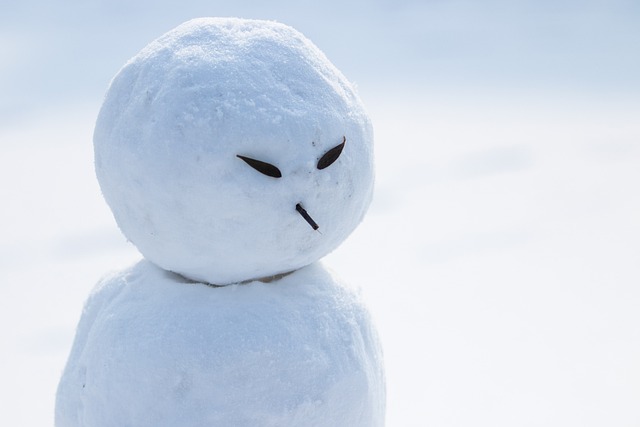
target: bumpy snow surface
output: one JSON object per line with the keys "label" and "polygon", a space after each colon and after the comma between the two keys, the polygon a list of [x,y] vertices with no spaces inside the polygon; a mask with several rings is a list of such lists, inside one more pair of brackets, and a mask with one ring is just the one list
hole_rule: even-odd
{"label": "bumpy snow surface", "polygon": [[[337,247],[357,227],[370,203],[373,178],[372,135],[370,121],[351,85],[314,45],[291,27],[272,22],[232,19],[197,19],[183,24],[150,44],[124,66],[111,84],[98,119],[94,135],[96,171],[104,195],[122,231],[149,260],[166,269],[192,279],[216,284],[227,284],[286,272],[311,264]],[[260,172],[238,156],[267,163],[278,170],[280,177]],[[344,141],[343,151],[327,166],[322,158]],[[310,220],[306,219],[296,205],[300,205]]]}
{"label": "bumpy snow surface", "polygon": [[313,264],[272,283],[255,282],[216,288],[188,281],[178,275],[164,271],[146,260],[98,284],[87,302],[67,367],[59,387],[56,417],[56,426],[124,427],[201,426],[327,426],[364,427],[381,426],[384,422],[384,382],[379,346],[367,312],[356,293],[340,284],[319,264]]}
{"label": "bumpy snow surface", "polygon": [[56,420],[57,427],[106,427],[381,426],[385,416],[385,388],[380,347],[368,314],[357,295],[336,282],[316,261],[340,244],[361,220],[370,203],[373,181],[372,134],[369,120],[349,83],[308,40],[291,28],[277,23],[231,19],[198,19],[182,25],[149,45],[126,65],[113,80],[100,113],[94,136],[96,169],[104,195],[124,233],[148,259],[98,285],[87,302],[57,395]]}

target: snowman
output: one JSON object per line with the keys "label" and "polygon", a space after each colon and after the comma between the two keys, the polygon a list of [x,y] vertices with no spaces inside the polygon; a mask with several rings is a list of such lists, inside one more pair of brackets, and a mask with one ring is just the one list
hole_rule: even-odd
{"label": "snowman", "polygon": [[368,427],[385,425],[385,383],[380,345],[369,314],[358,292],[342,285],[318,260],[338,246],[361,221],[371,200],[373,181],[372,131],[370,121],[350,83],[307,38],[288,26],[266,21],[208,18],[189,21],[155,40],[128,62],[112,81],[97,120],[94,137],[96,173],[105,198],[122,232],[145,257],[131,268],[103,279],[93,290],[82,313],[75,340],[57,391],[56,425],[102,427],[323,426]]}

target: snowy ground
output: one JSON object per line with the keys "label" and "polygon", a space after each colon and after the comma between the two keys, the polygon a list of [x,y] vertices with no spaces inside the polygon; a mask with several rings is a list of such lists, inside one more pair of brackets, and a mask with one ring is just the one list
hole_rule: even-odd
{"label": "snowy ground", "polygon": [[[611,17],[624,16],[623,11],[602,15],[612,32],[592,51],[569,37],[588,33],[557,33],[579,66],[560,61],[559,78],[545,86],[552,72],[529,84],[523,71],[491,58],[482,69],[496,80],[483,86],[484,77],[453,76],[449,81],[434,71],[434,82],[419,86],[420,75],[404,76],[406,70],[428,71],[439,67],[408,59],[376,70],[374,56],[364,49],[365,64],[358,67],[338,45],[363,43],[356,33],[333,45],[310,16],[293,20],[294,13],[264,15],[292,23],[317,42],[353,80],[361,81],[361,94],[375,121],[378,165],[377,193],[370,214],[354,235],[325,261],[345,280],[363,287],[384,340],[388,381],[388,426],[637,426],[640,422],[640,133],[639,82],[631,77],[638,68],[612,41],[618,28],[631,42],[640,36]],[[0,106],[0,311],[0,425],[51,426],[55,388],[69,349],[84,300],[93,284],[107,272],[131,264],[139,255],[122,239],[101,196],[93,174],[91,138],[93,124],[106,83],[124,61],[148,41],[181,21],[164,16],[152,26],[128,30],[133,42],[90,54],[80,64],[71,48],[61,57],[23,62],[24,50],[3,45],[31,74],[20,77],[17,65],[0,76],[6,96]],[[459,28],[434,19],[437,8],[426,19],[436,45],[441,34],[454,34]],[[385,14],[381,3],[354,26],[369,29]],[[70,28],[51,38],[79,47]],[[561,55],[555,51],[546,58],[534,42],[528,46],[551,66]],[[20,24],[4,18],[4,41]],[[456,44],[449,57],[469,58],[469,53]],[[67,99],[55,85],[42,90],[50,82],[63,82],[70,92]],[[44,68],[51,81],[27,81]],[[216,12],[193,7],[185,18]],[[87,81],[67,70],[84,66]],[[340,18],[340,23],[355,17],[353,7]],[[220,13],[260,17],[261,13],[233,12]],[[481,13],[468,3],[457,1],[472,13]],[[402,74],[397,86],[387,77]],[[35,101],[41,89],[47,102]],[[588,72],[577,72],[585,64],[593,65]],[[510,76],[521,82],[498,83]],[[20,88],[33,88],[21,99]],[[598,51],[611,55],[601,61]],[[457,65],[474,64],[458,58]]]}

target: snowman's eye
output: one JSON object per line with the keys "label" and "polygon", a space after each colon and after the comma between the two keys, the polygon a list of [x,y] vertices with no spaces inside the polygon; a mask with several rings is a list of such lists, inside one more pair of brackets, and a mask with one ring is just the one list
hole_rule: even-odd
{"label": "snowman's eye", "polygon": [[254,169],[263,174],[271,177],[278,178],[282,177],[281,171],[275,166],[269,163],[250,158],[245,156],[237,155],[237,157],[241,159]]}
{"label": "snowman's eye", "polygon": [[342,152],[346,142],[346,138],[344,135],[342,143],[334,147],[326,152],[319,160],[316,167],[320,170],[325,169],[336,161]]}

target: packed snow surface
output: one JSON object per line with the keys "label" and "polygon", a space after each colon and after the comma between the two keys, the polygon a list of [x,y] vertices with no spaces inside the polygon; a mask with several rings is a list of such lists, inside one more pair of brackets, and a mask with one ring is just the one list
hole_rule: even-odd
{"label": "packed snow surface", "polygon": [[108,427],[217,426],[334,426],[364,427],[381,426],[384,422],[384,384],[380,348],[368,314],[356,292],[338,283],[320,264],[313,264],[271,283],[256,282],[214,288],[165,271],[145,260],[131,268],[99,283],[86,304],[66,370],[59,386],[56,422],[57,427],[76,426]]}
{"label": "packed snow surface", "polygon": [[[125,65],[112,82],[99,115],[94,136],[96,169],[101,189],[122,231],[151,262],[191,279],[216,284],[228,284],[288,272],[314,262],[337,247],[360,222],[371,200],[373,178],[372,131],[369,119],[349,82],[308,39],[292,28],[278,23],[252,20],[206,18],[189,21],[151,43]],[[266,174],[238,156],[272,165],[280,175]],[[336,160],[329,153],[345,142]],[[328,166],[320,167],[326,155],[332,160]]]}
{"label": "packed snow surface", "polygon": [[385,384],[380,346],[368,313],[357,294],[341,285],[316,262],[340,244],[360,222],[370,202],[373,183],[372,133],[370,122],[350,84],[306,38],[288,26],[271,22],[231,19],[201,19],[190,21],[156,40],[134,57],[114,78],[99,115],[94,135],[96,171],[103,193],[122,231],[147,258],[131,268],[99,283],[85,305],[71,354],[57,390],[56,417],[57,427],[268,426],[383,426],[385,421]]}

